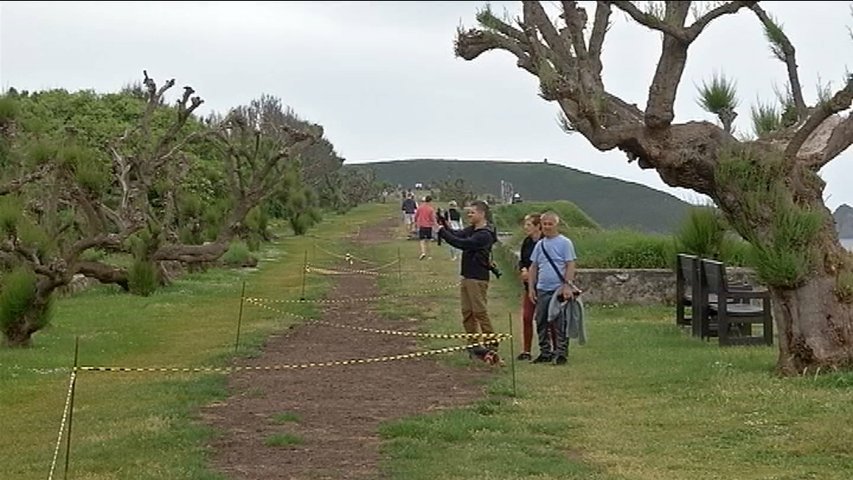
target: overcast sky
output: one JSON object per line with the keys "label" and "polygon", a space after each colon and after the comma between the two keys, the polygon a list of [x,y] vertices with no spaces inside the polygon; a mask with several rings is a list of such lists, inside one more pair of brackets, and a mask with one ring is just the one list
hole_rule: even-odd
{"label": "overcast sky", "polygon": [[[506,52],[494,52],[469,63],[453,56],[453,41],[457,25],[474,26],[474,14],[485,2],[189,2],[183,3],[125,2],[0,2],[0,87],[33,90],[56,88],[113,91],[141,78],[143,68],[159,82],[174,76],[180,86],[191,84],[206,101],[205,109],[223,111],[266,93],[279,97],[304,118],[324,125],[327,136],[348,163],[417,158],[484,159],[540,162],[544,159],[590,172],[642,183],[697,203],[703,199],[691,191],[667,187],[654,171],[644,171],[617,152],[601,153],[589,146],[581,135],[567,135],[558,128],[556,105],[539,99],[536,79],[517,67]],[[676,121],[715,120],[696,106],[696,86],[719,70],[737,80],[740,107],[736,128],[750,131],[749,108],[758,99],[773,100],[773,85],[782,86],[786,80],[785,67],[771,56],[757,18],[743,10],[739,15],[722,17],[709,27],[692,47],[676,105]],[[807,102],[814,101],[818,79],[838,87],[853,58],[847,26],[852,24],[848,2],[762,2],[781,22],[796,48]],[[642,108],[659,53],[660,37],[614,11],[603,54],[605,87]],[[847,152],[820,172],[827,183],[824,198],[831,209],[842,203],[853,204],[853,153]],[[520,14],[520,2],[492,2],[492,10]]]}

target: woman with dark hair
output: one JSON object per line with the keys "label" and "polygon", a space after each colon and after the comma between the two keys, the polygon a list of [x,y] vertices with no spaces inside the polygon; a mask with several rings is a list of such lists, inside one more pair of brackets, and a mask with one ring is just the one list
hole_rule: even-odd
{"label": "woman with dark hair", "polygon": [[[528,274],[531,263],[530,256],[536,244],[542,236],[540,221],[540,214],[536,213],[525,215],[523,226],[524,231],[527,235],[523,241],[521,246],[518,267],[524,288],[524,295],[522,301],[522,339],[523,343],[521,353],[518,355],[517,360],[531,360],[531,351],[532,337],[534,329],[534,313],[536,305],[530,300],[528,289],[529,289]],[[550,325],[552,345],[555,338],[554,326]]]}

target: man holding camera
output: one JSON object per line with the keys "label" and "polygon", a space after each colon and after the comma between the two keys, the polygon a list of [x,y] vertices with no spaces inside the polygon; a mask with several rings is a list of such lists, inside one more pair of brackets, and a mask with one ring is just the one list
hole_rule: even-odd
{"label": "man holding camera", "polygon": [[[446,216],[439,218],[438,236],[450,245],[462,250],[461,267],[461,307],[465,331],[472,334],[479,333],[490,334],[494,332],[488,313],[487,304],[487,295],[490,273],[501,274],[491,263],[491,249],[497,238],[496,231],[487,223],[488,206],[485,202],[477,200],[470,203],[466,210],[466,216],[470,225],[462,230],[450,230]],[[496,342],[489,342],[492,349],[496,349]],[[479,343],[475,338],[471,338],[468,343]]]}
{"label": "man holding camera", "polygon": [[528,274],[530,288],[529,295],[531,302],[536,305],[535,316],[540,353],[533,363],[549,363],[553,360],[556,365],[567,364],[568,344],[567,325],[559,324],[556,329],[557,335],[555,350],[551,351],[551,343],[549,337],[549,308],[553,295],[559,295],[558,299],[561,303],[571,300],[575,294],[576,288],[573,283],[574,279],[576,256],[572,241],[558,232],[559,218],[555,212],[545,212],[540,218],[542,237],[533,250],[530,257],[531,263]]}

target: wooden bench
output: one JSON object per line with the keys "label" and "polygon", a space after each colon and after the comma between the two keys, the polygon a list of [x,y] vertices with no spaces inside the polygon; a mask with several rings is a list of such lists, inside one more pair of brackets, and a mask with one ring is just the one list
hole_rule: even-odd
{"label": "wooden bench", "polygon": [[[698,318],[697,311],[694,304],[693,298],[698,297],[699,287],[699,258],[693,255],[683,254],[678,254],[676,260],[676,326],[691,326],[693,318]],[[688,308],[690,309],[690,315],[685,315]]]}
{"label": "wooden bench", "polygon": [[[747,285],[729,286],[724,263],[702,259],[700,263],[700,288],[703,294],[698,297],[702,300],[700,320],[699,325],[700,337],[704,339],[713,336],[718,336],[720,346],[737,345],[773,345],[773,324],[769,291]],[[760,336],[753,336],[752,331],[755,323],[763,326]]]}

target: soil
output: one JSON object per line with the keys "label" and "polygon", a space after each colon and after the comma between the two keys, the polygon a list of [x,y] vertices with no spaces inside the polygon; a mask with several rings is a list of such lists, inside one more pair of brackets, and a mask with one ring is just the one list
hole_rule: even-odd
{"label": "soil", "polygon": [[[489,373],[481,364],[462,369],[448,366],[433,357],[377,363],[277,371],[241,371],[228,376],[228,400],[206,407],[203,412],[206,422],[221,433],[210,445],[213,467],[232,480],[307,479],[380,479],[388,477],[381,469],[379,424],[394,419],[468,404],[484,396],[482,379]],[[319,325],[301,325],[269,339],[259,357],[239,363],[254,365],[275,365],[375,357],[418,351],[413,338],[376,334]],[[320,319],[332,322],[382,329],[413,330],[417,325],[411,322],[386,320],[372,310],[368,301],[327,304]],[[374,276],[341,275],[328,298],[362,297],[380,294]],[[351,239],[355,244],[388,241],[395,221],[384,222],[377,228],[362,229]],[[266,440],[277,434],[293,434],[302,441],[296,445],[268,446]],[[284,412],[296,414],[297,421],[278,423],[273,417]]]}

